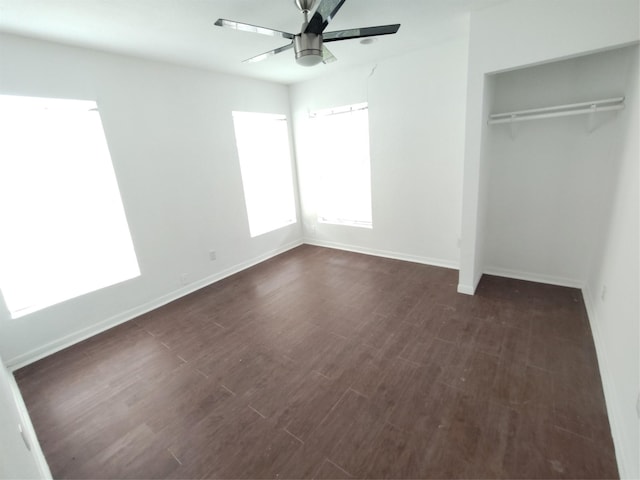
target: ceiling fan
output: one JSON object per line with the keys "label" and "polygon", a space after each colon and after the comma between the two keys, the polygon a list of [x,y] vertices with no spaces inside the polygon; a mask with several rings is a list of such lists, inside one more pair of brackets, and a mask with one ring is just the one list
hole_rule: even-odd
{"label": "ceiling fan", "polygon": [[400,24],[358,28],[323,33],[346,0],[321,0],[316,10],[309,20],[309,14],[316,0],[294,0],[295,4],[305,17],[300,33],[294,34],[220,18],[214,24],[218,26],[292,40],[289,44],[250,58],[243,62],[256,62],[290,49],[294,47],[296,63],[305,66],[314,66],[321,62],[328,63],[337,60],[323,43],[392,34],[398,31]]}

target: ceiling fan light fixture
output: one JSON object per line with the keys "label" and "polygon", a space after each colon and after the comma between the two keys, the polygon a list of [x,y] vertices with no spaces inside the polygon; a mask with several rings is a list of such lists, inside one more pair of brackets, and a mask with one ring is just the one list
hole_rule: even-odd
{"label": "ceiling fan light fixture", "polygon": [[294,46],[296,62],[300,65],[308,67],[317,65],[323,61],[322,38],[320,35],[304,33],[306,34],[302,34],[296,35],[294,39]]}
{"label": "ceiling fan light fixture", "polygon": [[296,55],[296,61],[299,65],[307,67],[314,66],[322,62],[323,60],[322,52],[310,51],[301,52],[301,55]]}

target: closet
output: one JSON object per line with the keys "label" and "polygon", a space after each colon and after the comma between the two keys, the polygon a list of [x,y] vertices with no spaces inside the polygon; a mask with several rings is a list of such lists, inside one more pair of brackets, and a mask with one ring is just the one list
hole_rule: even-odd
{"label": "closet", "polygon": [[625,130],[623,109],[627,108],[630,71],[638,54],[638,45],[583,56],[491,75],[486,80],[491,90],[485,152],[487,183],[484,225],[484,273],[578,287],[583,285],[589,273],[591,260],[608,225],[619,167],[620,155],[618,149]]}

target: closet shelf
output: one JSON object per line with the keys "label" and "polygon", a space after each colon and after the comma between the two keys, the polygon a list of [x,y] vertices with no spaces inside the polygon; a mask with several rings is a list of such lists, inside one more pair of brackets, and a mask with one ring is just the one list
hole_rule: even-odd
{"label": "closet shelf", "polygon": [[519,122],[538,119],[552,118],[566,116],[586,114],[592,114],[600,112],[609,111],[620,110],[624,109],[624,103],[625,97],[616,97],[607,99],[547,107],[517,111],[493,114],[489,116],[488,124],[495,124]]}

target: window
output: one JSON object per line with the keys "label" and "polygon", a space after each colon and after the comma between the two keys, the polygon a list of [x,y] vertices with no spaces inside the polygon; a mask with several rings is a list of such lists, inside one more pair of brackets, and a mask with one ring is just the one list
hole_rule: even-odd
{"label": "window", "polygon": [[0,288],[12,317],[16,318],[75,297],[139,276],[139,269],[96,103],[91,101],[50,99],[0,95],[0,223],[2,230],[0,237]]}
{"label": "window", "polygon": [[288,132],[286,117],[282,115],[245,112],[232,112],[247,212],[251,238],[297,222],[296,216]]}
{"label": "window", "polygon": [[314,144],[317,188],[317,213],[319,222],[372,228],[371,181],[369,147],[368,112],[367,103],[338,108],[311,113],[311,124],[313,133],[318,142],[316,146]]}

